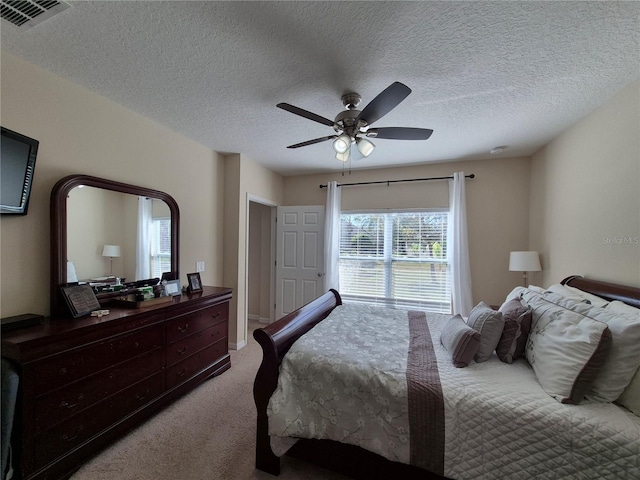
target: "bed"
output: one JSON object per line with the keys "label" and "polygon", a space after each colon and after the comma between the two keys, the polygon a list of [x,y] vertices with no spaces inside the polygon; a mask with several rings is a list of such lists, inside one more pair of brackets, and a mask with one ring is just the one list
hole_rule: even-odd
{"label": "bed", "polygon": [[[510,293],[500,310],[511,301],[520,302],[535,319],[520,356],[509,363],[492,350],[489,358],[474,362],[445,340],[454,323],[452,316],[343,305],[338,291],[332,290],[273,324],[254,331],[254,337],[263,349],[263,359],[253,387],[257,413],[256,468],[277,475],[280,470],[280,456],[285,453],[356,478],[451,479],[534,478],[640,478],[640,411],[630,411],[637,399],[625,400],[632,380],[640,385],[640,340],[640,289],[573,276],[565,279],[554,290],[519,288]],[[563,376],[549,375],[549,359],[562,363],[572,354],[585,359],[566,368],[579,368],[568,384]],[[555,341],[566,342],[573,334],[586,341],[570,343],[576,351],[554,360]],[[567,315],[554,318],[555,303]],[[468,367],[456,366],[456,360],[466,360]],[[363,397],[363,390],[371,390],[373,397]],[[561,322],[580,318],[568,327]],[[473,351],[476,359],[485,346]],[[491,336],[483,329],[482,338]],[[553,328],[561,329],[554,337]],[[606,309],[616,307],[614,314]],[[546,323],[546,317],[557,319]]]}

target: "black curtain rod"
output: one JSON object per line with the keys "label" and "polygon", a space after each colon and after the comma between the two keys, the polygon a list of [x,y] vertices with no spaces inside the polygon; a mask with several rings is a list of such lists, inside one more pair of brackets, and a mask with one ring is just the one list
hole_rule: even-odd
{"label": "black curtain rod", "polygon": [[[348,186],[368,185],[375,184],[384,184],[389,185],[392,183],[406,182],[425,181],[438,180],[453,179],[453,176],[446,176],[444,177],[440,177],[420,178],[412,179],[396,180],[378,181],[364,182],[350,183],[338,184],[337,187]],[[465,175],[465,178],[471,179],[475,178],[475,174]],[[318,187],[323,188],[327,188],[327,185],[322,185],[322,184]]]}

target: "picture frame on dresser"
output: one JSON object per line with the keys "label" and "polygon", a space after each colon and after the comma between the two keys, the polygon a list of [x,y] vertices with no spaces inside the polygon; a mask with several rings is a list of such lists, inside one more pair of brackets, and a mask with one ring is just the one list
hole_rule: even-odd
{"label": "picture frame on dresser", "polygon": [[188,293],[194,293],[201,292],[203,291],[201,279],[199,273],[187,273],[188,285]]}
{"label": "picture frame on dresser", "polygon": [[175,296],[181,294],[181,288],[179,280],[172,280],[166,281],[166,279],[163,283],[163,287],[164,295],[169,296]]}
{"label": "picture frame on dresser", "polygon": [[87,285],[74,285],[70,286],[65,286],[61,287],[61,290],[73,319],[87,315],[88,315],[94,310],[100,309],[100,304],[91,286]]}

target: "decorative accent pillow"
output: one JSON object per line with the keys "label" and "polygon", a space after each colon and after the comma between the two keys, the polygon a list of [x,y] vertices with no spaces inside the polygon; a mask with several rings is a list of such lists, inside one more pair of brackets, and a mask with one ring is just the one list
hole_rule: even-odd
{"label": "decorative accent pillow", "polygon": [[619,398],[616,402],[625,407],[637,416],[640,416],[640,367],[636,372],[630,383]]}
{"label": "decorative accent pillow", "polygon": [[494,310],[482,301],[471,310],[466,324],[481,334],[480,346],[474,357],[475,361],[479,363],[486,361],[491,357],[500,340],[504,325],[504,321],[501,312]]}
{"label": "decorative accent pillow", "polygon": [[503,304],[500,308],[504,322],[504,327],[499,342],[495,349],[499,359],[504,362],[510,364],[514,360],[523,356],[530,329],[532,318],[532,313],[530,308],[517,299],[513,299]]}
{"label": "decorative accent pillow", "polygon": [[602,322],[607,325],[611,332],[612,338],[611,350],[605,364],[595,378],[591,387],[587,393],[587,398],[600,402],[613,402],[621,395],[633,377],[640,364],[640,310],[634,308],[635,313],[617,313],[608,308],[601,308],[581,303],[568,304],[569,308],[591,319]]}
{"label": "decorative accent pillow", "polygon": [[611,332],[605,323],[587,317],[551,301],[545,296],[524,294],[524,300],[532,309],[532,325],[524,354],[532,367],[543,389],[551,396],[561,403],[579,403],[584,397],[604,363],[611,347]]}
{"label": "decorative accent pillow", "polygon": [[480,333],[468,326],[464,321],[460,315],[454,315],[446,324],[441,333],[441,344],[451,353],[454,366],[460,368],[468,366],[478,349],[480,344]]}

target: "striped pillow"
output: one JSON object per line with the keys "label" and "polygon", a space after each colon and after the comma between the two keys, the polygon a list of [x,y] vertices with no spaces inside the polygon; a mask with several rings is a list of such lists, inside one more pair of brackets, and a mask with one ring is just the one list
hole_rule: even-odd
{"label": "striped pillow", "polygon": [[460,315],[454,315],[446,324],[441,333],[441,343],[452,355],[452,360],[455,367],[460,368],[468,366],[471,361],[478,350],[481,337],[480,333],[468,326]]}

